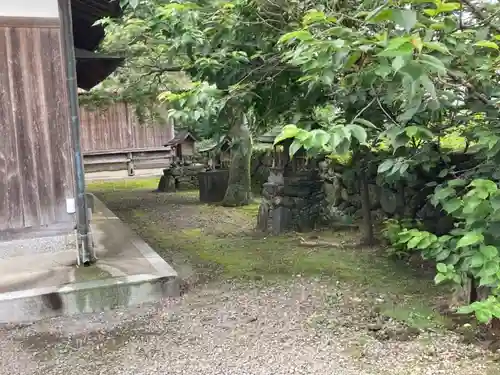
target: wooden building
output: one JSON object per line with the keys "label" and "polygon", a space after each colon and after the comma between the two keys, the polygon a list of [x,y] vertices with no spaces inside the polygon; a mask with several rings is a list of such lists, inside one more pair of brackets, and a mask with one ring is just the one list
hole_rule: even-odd
{"label": "wooden building", "polygon": [[[74,167],[64,53],[63,54],[60,14],[60,6],[66,6],[65,0],[17,0],[0,2],[0,97],[0,239],[9,237],[12,233],[49,230],[54,231],[72,231],[75,221],[74,215],[68,213],[67,202],[75,198]],[[99,18],[119,15],[119,5],[117,1],[99,0],[71,0],[75,46],[89,52],[95,50],[104,35],[102,28],[92,25]],[[107,64],[86,77],[78,75],[78,85],[88,87],[108,74],[118,65],[119,59],[108,58]],[[77,73],[86,67],[85,62],[78,67],[77,59]],[[99,65],[97,57],[92,64]]]}
{"label": "wooden building", "polygon": [[170,146],[163,146],[172,139],[174,132],[173,122],[167,118],[163,119],[158,118],[153,121],[146,123],[140,121],[133,106],[125,102],[116,102],[102,108],[90,108],[80,107],[81,144],[86,172],[127,169],[130,176],[134,175],[136,169],[153,168],[165,168],[171,163],[174,156]]}
{"label": "wooden building", "polygon": [[174,129],[173,122],[167,119],[163,120],[156,120],[150,123],[141,123],[135,113],[134,107],[125,102],[118,102],[104,108],[93,109],[80,107],[81,138],[82,152],[91,152],[128,149],[159,148],[163,146],[174,138]]}

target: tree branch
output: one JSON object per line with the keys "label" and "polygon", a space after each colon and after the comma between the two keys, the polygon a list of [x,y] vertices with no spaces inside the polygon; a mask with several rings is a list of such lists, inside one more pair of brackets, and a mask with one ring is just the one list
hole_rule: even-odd
{"label": "tree branch", "polygon": [[[468,8],[471,12],[473,14],[477,17],[483,21],[488,21],[488,16],[478,7],[474,4],[473,4],[471,0],[460,0],[460,2]],[[488,24],[496,33],[500,33],[500,28],[488,22]]]}

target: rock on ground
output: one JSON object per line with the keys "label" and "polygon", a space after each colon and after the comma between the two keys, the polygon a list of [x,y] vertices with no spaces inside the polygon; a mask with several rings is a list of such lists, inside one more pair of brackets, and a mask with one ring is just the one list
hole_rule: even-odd
{"label": "rock on ground", "polygon": [[191,292],[180,299],[166,300],[150,305],[82,316],[56,318],[24,326],[4,326],[0,328],[0,373],[12,375],[42,374],[47,375],[69,374],[88,375],[151,375],[155,374],[204,375],[279,375],[284,374],[331,375],[431,375],[448,374],[491,375],[487,354],[478,347],[461,343],[459,337],[450,333],[427,332],[403,341],[396,337],[380,340],[372,331],[381,329],[367,323],[371,313],[363,304],[362,299],[351,296],[348,287],[336,287],[316,281],[298,279],[289,283],[261,286],[235,285],[207,286]]}

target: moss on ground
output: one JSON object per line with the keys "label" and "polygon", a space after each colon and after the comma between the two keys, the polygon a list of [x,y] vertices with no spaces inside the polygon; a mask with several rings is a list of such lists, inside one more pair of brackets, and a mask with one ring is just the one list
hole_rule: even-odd
{"label": "moss on ground", "polygon": [[385,299],[381,314],[420,328],[438,325],[444,323],[432,308],[432,301],[439,295],[429,276],[420,274],[404,265],[391,261],[379,249],[354,249],[342,246],[356,241],[358,233],[353,231],[322,232],[313,234],[329,242],[339,245],[330,247],[300,247],[300,237],[305,238],[310,234],[291,234],[284,236],[266,236],[252,231],[258,209],[258,201],[247,206],[231,208],[197,203],[197,192],[186,192],[170,194],[152,194],[153,179],[135,179],[131,180],[104,182],[91,182],[88,186],[89,190],[95,193],[123,220],[155,248],[157,252],[178,269],[188,264],[200,280],[224,280],[228,279],[274,281],[298,276],[315,277],[350,283],[354,287],[367,290]]}
{"label": "moss on ground", "polygon": [[95,180],[87,182],[87,187],[90,192],[106,193],[120,191],[147,190],[153,191],[158,188],[159,177],[155,176],[155,177],[136,178],[132,178],[116,180]]}

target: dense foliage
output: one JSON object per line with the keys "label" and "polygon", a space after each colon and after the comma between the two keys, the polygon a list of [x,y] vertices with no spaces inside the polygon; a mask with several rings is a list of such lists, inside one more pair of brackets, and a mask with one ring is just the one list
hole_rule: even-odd
{"label": "dense foliage", "polygon": [[[233,130],[243,141],[242,154],[247,155],[251,142],[250,134],[277,124],[287,124],[276,141],[292,138],[291,155],[303,147],[310,153],[352,154],[354,168],[363,182],[367,162],[377,164],[380,177],[388,184],[405,184],[418,177],[420,172],[442,167],[431,201],[454,218],[456,227],[450,234],[438,236],[416,227],[389,231],[394,247],[404,251],[419,251],[437,264],[436,283],[449,282],[462,285],[468,280],[490,288],[489,299],[473,302],[466,312],[473,311],[483,323],[500,316],[499,292],[500,278],[500,239],[495,228],[500,220],[497,165],[500,160],[500,138],[498,134],[498,76],[500,28],[499,21],[500,7],[497,2],[425,0],[306,1],[288,0],[212,0],[198,1],[122,0],[130,6],[122,22],[106,20],[108,36],[105,48],[129,53],[130,58],[117,79],[135,96],[169,102],[169,116],[198,129],[205,137]],[[465,151],[473,154],[477,161],[473,168],[458,171],[451,164],[440,140],[450,134],[457,134],[465,138]],[[371,151],[378,148],[390,149],[394,157],[384,160],[370,159]],[[172,84],[173,73],[190,78],[185,86]],[[368,236],[372,238],[369,209],[364,217]]]}

